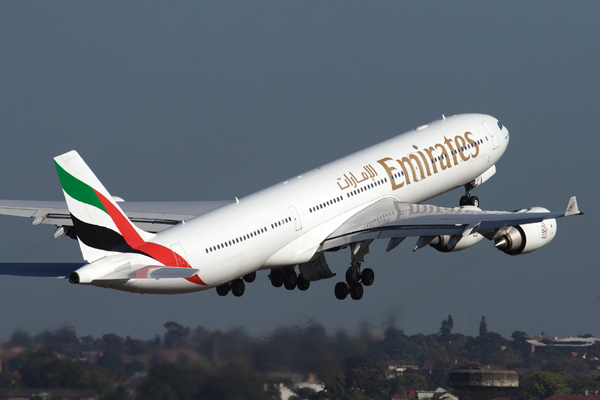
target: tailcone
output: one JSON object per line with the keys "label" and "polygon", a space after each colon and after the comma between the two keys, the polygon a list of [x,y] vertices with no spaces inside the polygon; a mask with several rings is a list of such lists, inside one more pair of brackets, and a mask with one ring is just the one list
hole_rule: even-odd
{"label": "tailcone", "polygon": [[79,284],[80,282],[80,278],[78,273],[76,272],[72,272],[69,277],[69,282],[72,284]]}

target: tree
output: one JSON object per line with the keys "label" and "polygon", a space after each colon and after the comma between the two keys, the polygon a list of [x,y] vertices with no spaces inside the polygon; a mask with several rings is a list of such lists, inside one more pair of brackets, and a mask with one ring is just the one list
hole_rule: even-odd
{"label": "tree", "polygon": [[487,324],[484,316],[483,315],[480,322],[479,331],[479,335],[481,336],[485,336],[488,332],[487,328]]}
{"label": "tree", "polygon": [[124,363],[123,359],[120,354],[112,350],[108,350],[99,358],[97,362],[98,366],[106,369],[113,373],[117,374],[121,372],[124,367]]}
{"label": "tree", "polygon": [[379,398],[388,397],[391,389],[390,383],[387,379],[384,370],[373,361],[365,357],[353,356],[346,359],[344,364],[345,376],[345,385],[347,389],[358,389],[364,391],[365,394],[371,398]]}
{"label": "tree", "polygon": [[84,375],[82,370],[72,363],[58,359],[52,353],[41,350],[30,355],[21,370],[24,385],[29,388],[82,388]]}
{"label": "tree", "polygon": [[32,341],[31,337],[28,332],[18,329],[16,329],[13,333],[10,340],[7,344],[11,346],[17,347],[25,347],[30,346],[32,345]]}
{"label": "tree", "polygon": [[191,334],[190,328],[182,326],[181,324],[172,321],[165,323],[164,327],[167,329],[167,333],[165,334],[164,341],[165,347],[178,347],[188,340]]}
{"label": "tree", "polygon": [[562,376],[555,373],[544,371],[537,371],[525,376],[521,384],[521,394],[519,397],[523,399],[544,399],[554,394],[566,394],[570,392]]}
{"label": "tree", "polygon": [[453,320],[451,315],[449,315],[447,319],[445,319],[442,321],[440,329],[439,334],[444,336],[446,335],[450,335],[454,326]]}

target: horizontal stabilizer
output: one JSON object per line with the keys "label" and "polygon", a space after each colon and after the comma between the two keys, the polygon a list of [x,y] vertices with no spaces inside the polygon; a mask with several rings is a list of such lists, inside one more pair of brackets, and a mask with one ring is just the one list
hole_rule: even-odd
{"label": "horizontal stabilizer", "polygon": [[126,280],[133,279],[157,279],[180,278],[190,278],[199,272],[199,269],[175,267],[155,266],[148,266],[135,270],[128,269],[124,271],[119,271],[94,279],[94,283],[101,281]]}
{"label": "horizontal stabilizer", "polygon": [[81,262],[79,263],[0,263],[0,275],[24,276],[33,277],[50,277],[63,278],[68,277],[71,273],[86,264]]}

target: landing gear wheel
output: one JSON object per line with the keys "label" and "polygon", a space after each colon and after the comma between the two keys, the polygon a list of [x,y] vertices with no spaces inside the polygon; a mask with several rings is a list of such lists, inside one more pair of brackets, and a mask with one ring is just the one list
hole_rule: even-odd
{"label": "landing gear wheel", "polygon": [[469,197],[465,196],[462,196],[460,199],[459,203],[460,207],[464,206],[469,204]]}
{"label": "landing gear wheel", "polygon": [[216,287],[216,290],[219,296],[225,296],[229,293],[230,289],[230,285],[231,284],[227,283]]}
{"label": "landing gear wheel", "polygon": [[362,298],[364,290],[362,284],[358,283],[356,283],[350,287],[350,292],[352,299],[356,300],[360,300]]}
{"label": "landing gear wheel", "polygon": [[374,280],[374,272],[371,268],[366,268],[362,271],[361,276],[361,283],[365,286],[370,286],[373,284]]}
{"label": "landing gear wheel", "polygon": [[283,272],[279,269],[272,269],[270,275],[269,275],[271,282],[274,287],[280,287],[283,285],[284,281],[284,277]]}
{"label": "landing gear wheel", "polygon": [[479,200],[477,196],[471,196],[469,200],[469,204],[476,207],[479,207]]}
{"label": "landing gear wheel", "polygon": [[304,278],[302,274],[300,274],[297,279],[296,282],[296,284],[299,290],[304,291],[305,291],[308,289],[310,285],[310,281]]}
{"label": "landing gear wheel", "polygon": [[344,300],[347,296],[349,291],[347,284],[343,282],[338,282],[336,285],[334,290],[336,298],[340,300]]}
{"label": "landing gear wheel", "polygon": [[292,290],[296,288],[297,276],[296,272],[292,270],[291,270],[284,273],[284,285],[287,290]]}
{"label": "landing gear wheel", "polygon": [[350,285],[351,285],[358,282],[360,278],[358,270],[355,268],[349,268],[346,273],[346,282]]}
{"label": "landing gear wheel", "polygon": [[243,295],[245,290],[245,285],[243,280],[241,279],[235,279],[235,280],[231,282],[231,290],[233,295],[237,297],[239,297]]}
{"label": "landing gear wheel", "polygon": [[255,280],[256,276],[256,271],[253,272],[244,276],[243,279],[244,281],[248,283],[252,283]]}

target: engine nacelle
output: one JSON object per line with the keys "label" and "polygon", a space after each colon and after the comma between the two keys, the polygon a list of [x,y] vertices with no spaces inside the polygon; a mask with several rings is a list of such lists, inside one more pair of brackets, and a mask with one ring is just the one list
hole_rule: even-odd
{"label": "engine nacelle", "polygon": [[536,250],[550,243],[556,234],[557,226],[555,219],[549,219],[541,222],[528,224],[512,227],[502,236],[495,239],[495,247],[510,255],[515,255],[526,254]]}
{"label": "engine nacelle", "polygon": [[484,237],[480,233],[475,233],[470,235],[462,237],[456,243],[452,236],[446,235],[441,235],[432,240],[429,244],[437,250],[441,252],[450,252],[459,251],[472,246],[476,244],[481,241]]}

